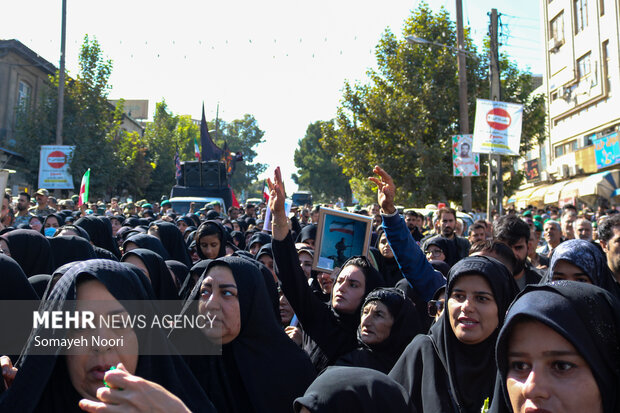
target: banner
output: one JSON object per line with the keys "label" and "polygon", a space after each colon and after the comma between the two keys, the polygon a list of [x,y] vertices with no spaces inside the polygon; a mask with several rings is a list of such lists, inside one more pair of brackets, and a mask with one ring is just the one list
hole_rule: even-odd
{"label": "banner", "polygon": [[620,144],[617,132],[614,132],[593,142],[597,169],[605,168],[620,163]]}
{"label": "banner", "polygon": [[472,135],[453,135],[452,140],[453,176],[480,176],[479,155],[478,153],[473,153],[471,149],[472,147]]}
{"label": "banner", "polygon": [[478,153],[483,153],[518,156],[522,129],[522,125],[523,105],[503,102],[493,101],[481,99],[477,99],[472,151]]}
{"label": "banner", "polygon": [[540,180],[540,176],[539,161],[538,159],[534,159],[524,163],[523,168],[524,166],[525,177],[528,183],[531,182],[536,182]]}
{"label": "banner", "polygon": [[41,145],[40,157],[38,187],[48,189],[74,189],[72,176],[69,170],[69,160],[76,146]]}

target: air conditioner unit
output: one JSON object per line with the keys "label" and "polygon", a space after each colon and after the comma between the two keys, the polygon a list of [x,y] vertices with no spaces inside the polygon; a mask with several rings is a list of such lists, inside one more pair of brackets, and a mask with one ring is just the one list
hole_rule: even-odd
{"label": "air conditioner unit", "polygon": [[582,169],[577,165],[570,165],[568,170],[569,176],[575,176],[581,173],[582,171]]}
{"label": "air conditioner unit", "polygon": [[548,182],[550,177],[548,172],[546,171],[542,171],[540,175],[541,177],[541,181],[544,182]]}
{"label": "air conditioner unit", "polygon": [[560,88],[560,94],[562,99],[568,102],[572,97],[572,87],[570,86],[564,86]]}
{"label": "air conditioner unit", "polygon": [[558,166],[557,173],[558,178],[563,179],[568,178],[569,174],[569,166],[564,164]]}
{"label": "air conditioner unit", "polygon": [[563,43],[563,41],[555,39],[556,38],[550,38],[548,44],[549,51],[550,53],[554,53],[558,52]]}

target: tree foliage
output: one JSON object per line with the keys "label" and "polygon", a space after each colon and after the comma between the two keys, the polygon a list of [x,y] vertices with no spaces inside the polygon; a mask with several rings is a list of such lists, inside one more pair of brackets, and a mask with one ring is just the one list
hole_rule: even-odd
{"label": "tree foliage", "polygon": [[[345,84],[335,124],[323,124],[324,146],[331,155],[342,154],[336,158],[346,175],[356,179],[355,196],[364,196],[360,185],[371,173],[374,165],[379,164],[393,176],[399,190],[398,198],[409,205],[423,205],[430,202],[445,201],[461,201],[461,178],[452,177],[451,136],[459,133],[458,82],[457,60],[453,49],[408,44],[404,37],[410,35],[454,47],[456,46],[456,29],[445,8],[434,14],[429,6],[422,2],[405,22],[401,40],[387,29],[375,49],[378,69],[368,71],[370,82],[366,84]],[[501,56],[502,100],[525,104],[521,151],[527,150],[534,139],[543,140],[545,135],[543,97],[528,98],[534,89],[530,73],[522,72],[505,56]],[[467,58],[467,74],[470,129],[473,130],[476,98],[489,98],[488,59],[486,54],[477,54],[470,36],[465,32],[465,50],[478,58]],[[472,178],[474,206],[482,206],[486,199],[486,178]],[[517,174],[507,184],[506,192],[519,183],[521,177]]]}
{"label": "tree foliage", "polygon": [[322,126],[334,123],[318,121],[309,125],[304,138],[298,141],[299,148],[295,149],[294,158],[295,165],[298,169],[298,174],[292,174],[293,181],[298,185],[300,190],[308,190],[312,192],[313,198],[319,202],[333,202],[339,197],[343,198],[346,204],[351,204],[351,189],[347,177],[343,174],[341,166],[336,163],[331,153],[325,150],[321,141],[323,136],[322,131]]}

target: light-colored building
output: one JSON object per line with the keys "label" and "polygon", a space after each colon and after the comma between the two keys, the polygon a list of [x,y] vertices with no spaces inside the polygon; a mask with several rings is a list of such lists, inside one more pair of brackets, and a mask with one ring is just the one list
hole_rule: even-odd
{"label": "light-colored building", "polygon": [[592,207],[606,201],[614,202],[615,191],[620,185],[620,147],[617,133],[620,126],[620,17],[619,2],[611,0],[542,0],[541,24],[544,28],[544,48],[545,68],[543,88],[547,101],[549,139],[545,144],[534,149],[526,161],[538,161],[538,178],[528,180],[516,197],[518,207],[526,203],[540,206],[584,203]]}

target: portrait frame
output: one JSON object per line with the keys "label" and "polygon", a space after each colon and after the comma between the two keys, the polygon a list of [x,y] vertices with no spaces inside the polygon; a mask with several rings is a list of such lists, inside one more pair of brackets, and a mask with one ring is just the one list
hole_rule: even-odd
{"label": "portrait frame", "polygon": [[320,207],[312,269],[319,272],[332,273],[335,268],[339,268],[350,257],[359,255],[368,256],[372,227],[372,217],[328,208]]}

